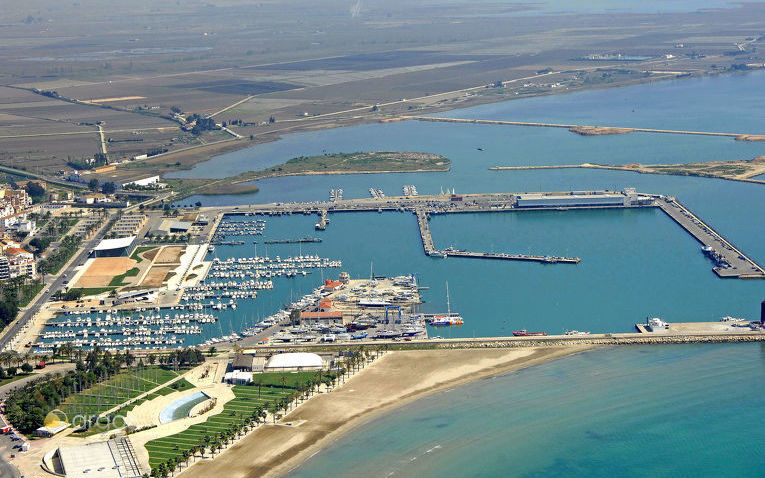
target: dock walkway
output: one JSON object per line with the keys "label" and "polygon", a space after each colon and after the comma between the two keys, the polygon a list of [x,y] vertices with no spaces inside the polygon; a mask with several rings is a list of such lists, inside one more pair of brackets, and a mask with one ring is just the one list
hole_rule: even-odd
{"label": "dock walkway", "polygon": [[657,200],[656,205],[705,247],[712,248],[718,256],[717,265],[713,270],[720,278],[740,278],[744,279],[765,278],[765,270],[733,245],[674,198],[666,197]]}
{"label": "dock walkway", "polygon": [[460,250],[449,249],[440,250],[435,247],[429,225],[429,216],[423,209],[416,209],[415,213],[418,222],[419,230],[424,250],[426,255],[434,257],[454,257],[486,259],[524,261],[551,263],[570,263],[574,264],[580,262],[581,258],[575,258],[551,256],[528,255],[524,254],[498,253],[475,252]]}
{"label": "dock walkway", "polygon": [[[648,203],[617,205],[577,204],[561,206],[517,206],[518,193],[484,193],[480,194],[452,194],[345,199],[325,202],[255,204],[246,206],[203,208],[224,215],[271,215],[316,214],[320,216],[316,226],[321,230],[327,226],[329,213],[352,212],[382,212],[386,211],[409,212],[416,216],[424,252],[431,257],[459,257],[483,259],[533,261],[544,263],[561,263],[576,264],[582,260],[577,257],[562,257],[547,255],[538,255],[474,252],[450,249],[440,250],[435,247],[428,221],[430,215],[441,214],[516,211],[554,211],[603,209],[650,208],[658,207],[701,243],[715,249],[722,259],[713,270],[720,278],[765,279],[765,270],[673,198],[656,194],[643,194],[654,199]],[[569,192],[549,193],[542,194],[572,194]]]}

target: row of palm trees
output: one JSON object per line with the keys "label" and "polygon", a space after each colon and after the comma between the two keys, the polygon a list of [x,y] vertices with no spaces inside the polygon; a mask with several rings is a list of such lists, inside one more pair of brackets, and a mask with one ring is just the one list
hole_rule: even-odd
{"label": "row of palm trees", "polygon": [[[150,474],[144,474],[145,478],[153,477],[162,478],[173,475],[176,470],[180,471],[184,466],[188,467],[190,460],[196,461],[198,453],[204,459],[208,450],[212,457],[262,423],[261,420],[265,423],[267,416],[271,415],[275,424],[281,418],[283,413],[287,414],[304,401],[308,399],[324,385],[329,390],[342,383],[348,378],[381,355],[381,348],[366,349],[362,346],[355,350],[346,353],[344,362],[338,368],[338,374],[328,374],[323,371],[317,371],[316,376],[302,384],[298,384],[294,392],[271,402],[267,407],[256,405],[249,416],[231,411],[229,416],[235,416],[239,420],[234,421],[227,430],[214,434],[208,434],[196,445],[186,450],[181,451],[179,445],[175,444],[174,449],[180,453],[174,457],[153,467]],[[281,376],[282,387],[286,389],[286,376]],[[258,387],[259,397],[262,384],[262,380],[254,383]]]}

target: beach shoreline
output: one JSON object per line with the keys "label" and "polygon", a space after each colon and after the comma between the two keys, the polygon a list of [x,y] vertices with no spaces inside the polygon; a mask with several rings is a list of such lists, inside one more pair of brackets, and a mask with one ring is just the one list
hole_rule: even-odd
{"label": "beach shoreline", "polygon": [[201,461],[180,473],[185,477],[205,477],[218,474],[233,478],[258,476],[276,478],[287,475],[313,456],[347,434],[383,415],[428,396],[482,379],[500,375],[593,349],[593,346],[562,346],[519,349],[496,349],[422,350],[389,352],[330,393],[320,394],[286,415],[279,423],[262,426],[212,460]]}

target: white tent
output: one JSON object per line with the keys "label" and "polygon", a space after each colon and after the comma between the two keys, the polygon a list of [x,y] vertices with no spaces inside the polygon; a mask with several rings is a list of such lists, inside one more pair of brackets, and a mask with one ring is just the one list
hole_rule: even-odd
{"label": "white tent", "polygon": [[268,359],[265,366],[265,371],[306,370],[317,370],[322,369],[324,364],[322,358],[318,355],[314,353],[285,353],[275,355]]}

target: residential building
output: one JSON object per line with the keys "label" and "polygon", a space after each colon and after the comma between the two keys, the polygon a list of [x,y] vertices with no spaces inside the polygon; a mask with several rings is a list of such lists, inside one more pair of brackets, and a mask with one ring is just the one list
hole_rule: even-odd
{"label": "residential building", "polygon": [[36,262],[33,254],[20,247],[8,247],[4,252],[9,262],[10,274],[11,277],[26,276],[32,278],[36,276]]}
{"label": "residential building", "polygon": [[0,255],[0,281],[10,279],[10,264],[8,258],[4,256]]}

